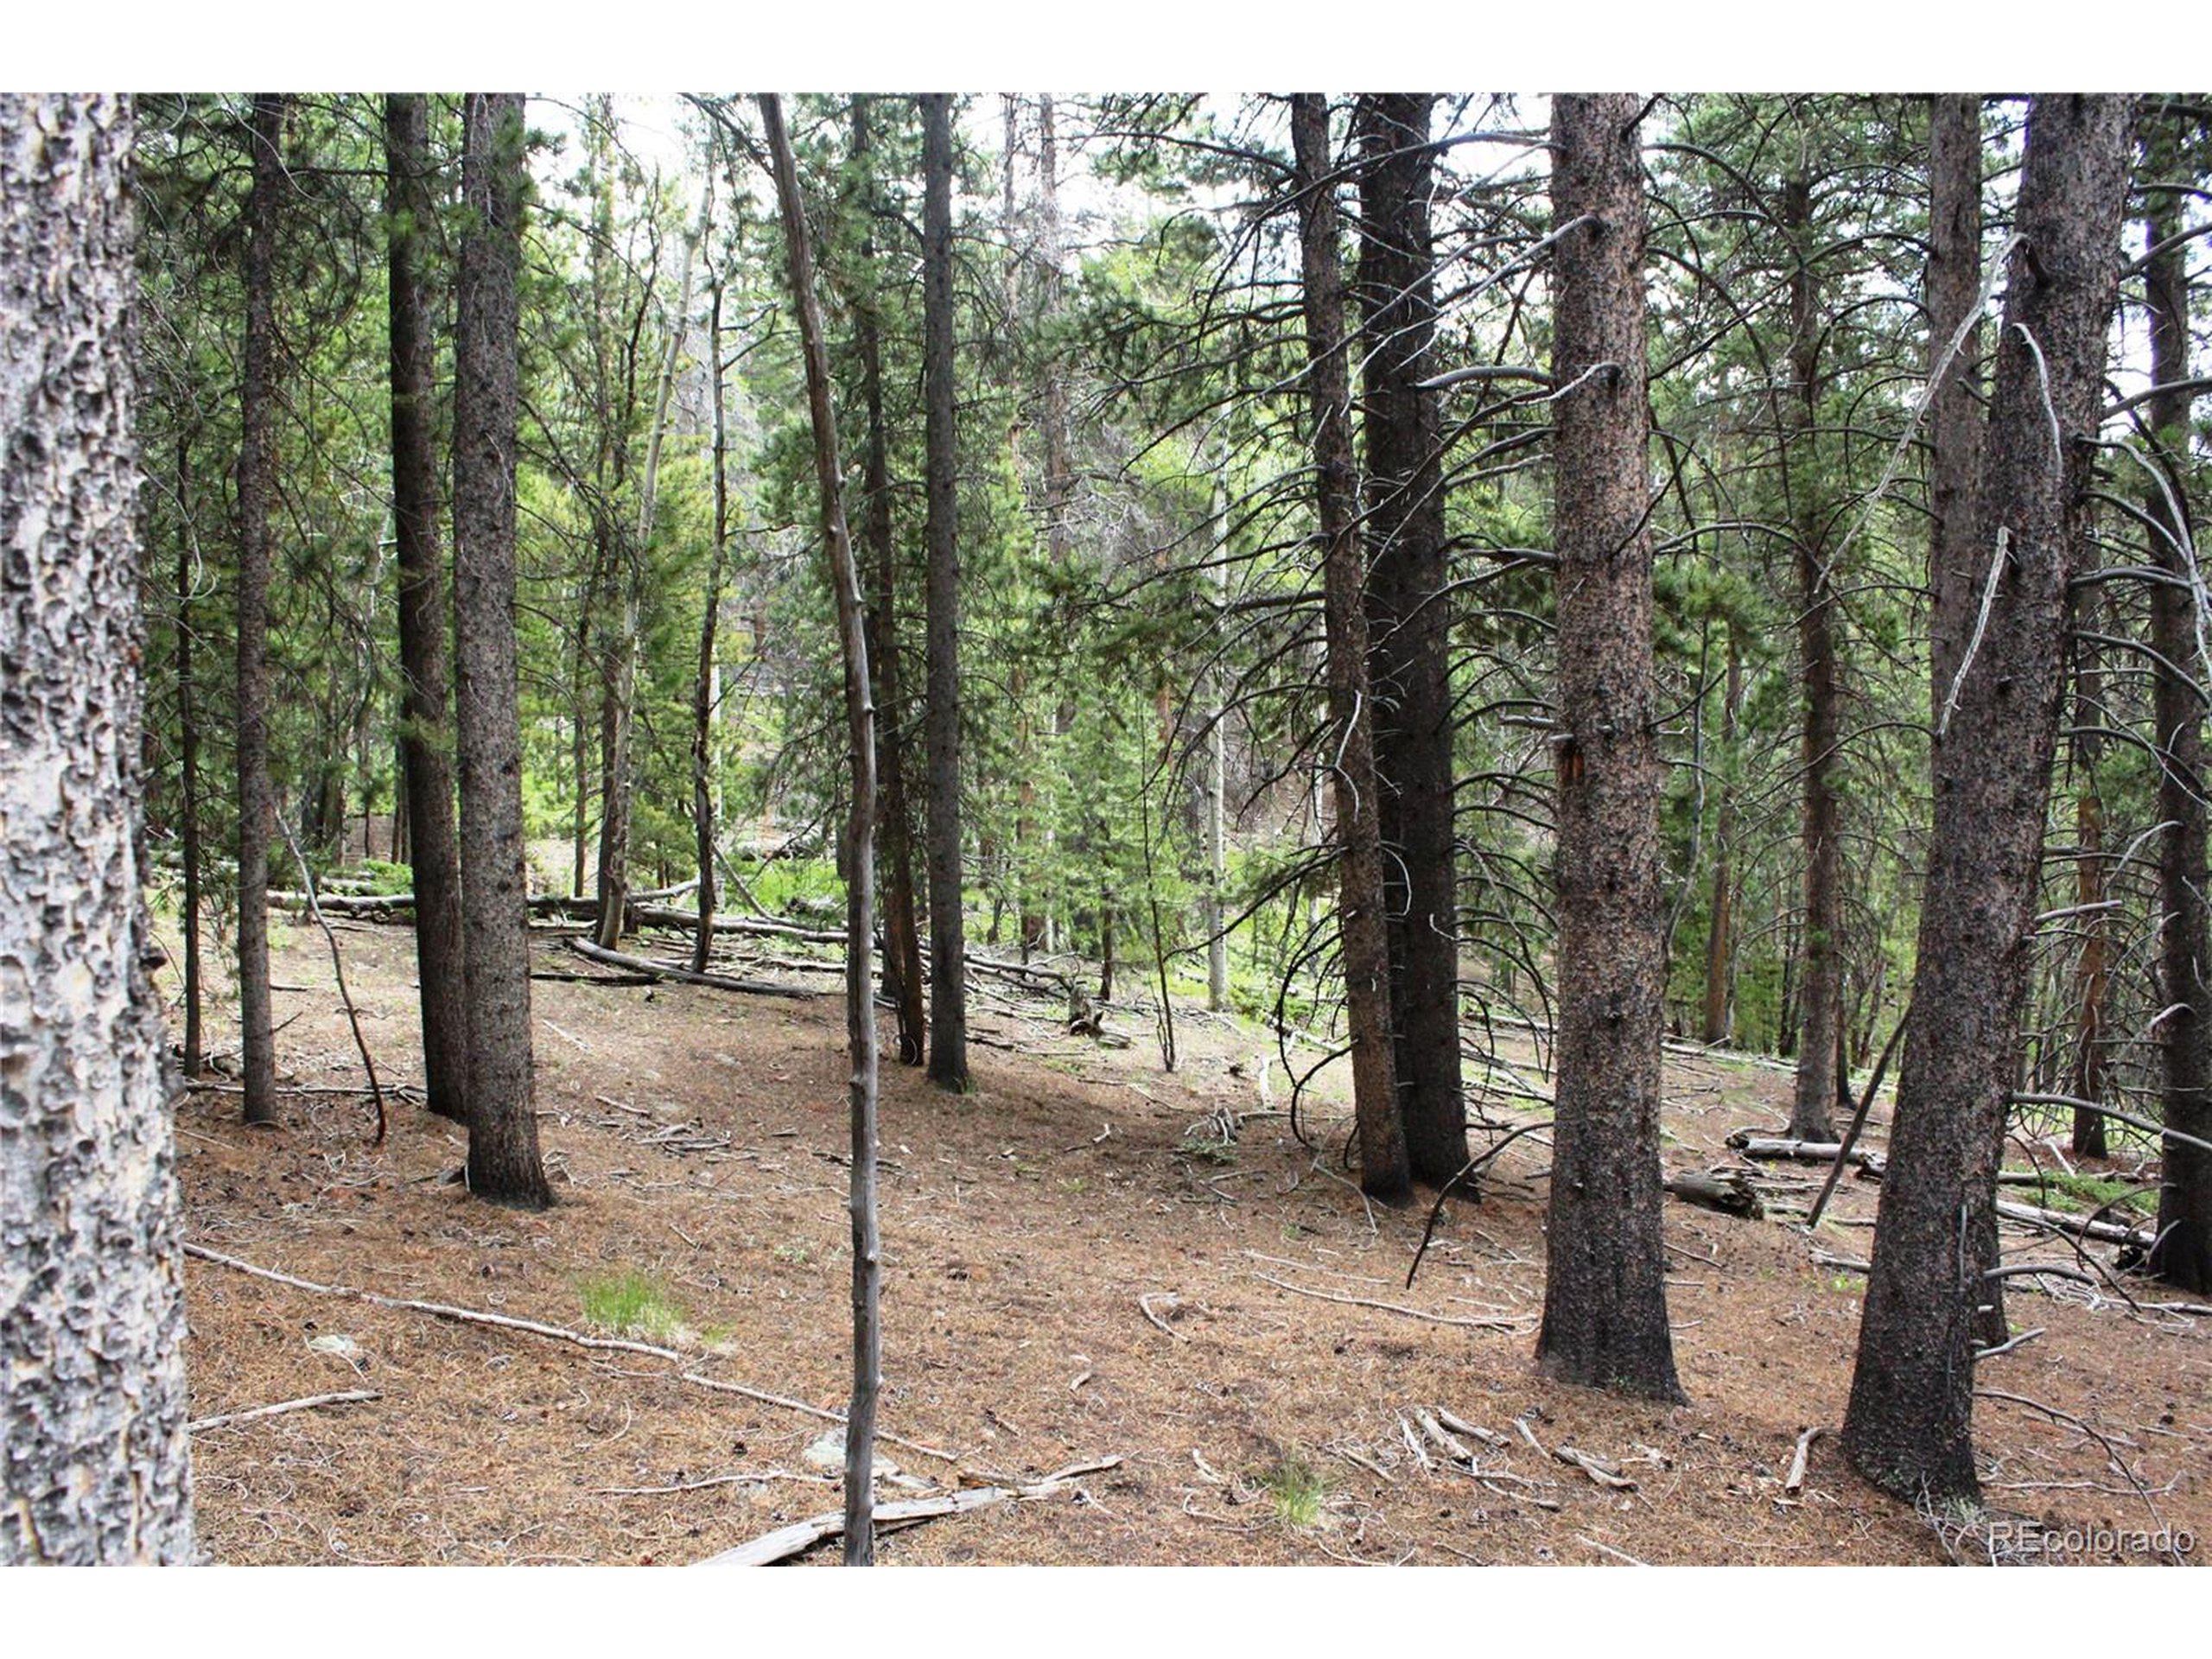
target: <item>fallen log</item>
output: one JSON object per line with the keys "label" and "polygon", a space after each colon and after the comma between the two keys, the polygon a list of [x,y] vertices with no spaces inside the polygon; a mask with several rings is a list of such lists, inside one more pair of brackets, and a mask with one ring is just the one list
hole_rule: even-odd
{"label": "fallen log", "polygon": [[741,994],[783,997],[796,1000],[810,1000],[823,994],[814,989],[769,982],[740,979],[721,975],[696,973],[679,966],[604,948],[580,937],[569,939],[569,947],[587,959],[615,968],[661,979]]}
{"label": "fallen log", "polygon": [[1853,1146],[1847,1153],[1840,1141],[1812,1141],[1759,1135],[1751,1130],[1737,1130],[1727,1137],[1726,1145],[1749,1160],[1770,1161],[1802,1161],[1823,1164],[1835,1163],[1841,1154],[1843,1161],[1863,1167],[1871,1178],[1878,1179],[1886,1165],[1886,1154],[1878,1149]]}
{"label": "fallen log", "polygon": [[373,1401],[383,1397],[376,1389],[360,1389],[317,1395],[190,1421],[187,1426],[189,1432],[195,1434],[225,1426],[332,1405]]}
{"label": "fallen log", "polygon": [[2132,1246],[2147,1253],[2154,1240],[2151,1230],[2129,1227],[2123,1224],[2029,1205],[1999,1198],[1994,1206],[1999,1217],[2038,1226],[2075,1236]]}
{"label": "fallen log", "polygon": [[1763,1219],[1765,1212],[1762,1199],[1746,1175],[1741,1172],[1730,1172],[1721,1174],[1691,1173],[1667,1178],[1663,1184],[1666,1192],[1694,1205],[1751,1220]]}
{"label": "fallen log", "polygon": [[[709,922],[712,933],[787,938],[806,943],[842,945],[846,939],[842,931],[816,928],[795,922],[716,914]],[[696,912],[687,912],[670,906],[632,901],[631,915],[639,925],[662,927],[696,934],[699,920]]]}

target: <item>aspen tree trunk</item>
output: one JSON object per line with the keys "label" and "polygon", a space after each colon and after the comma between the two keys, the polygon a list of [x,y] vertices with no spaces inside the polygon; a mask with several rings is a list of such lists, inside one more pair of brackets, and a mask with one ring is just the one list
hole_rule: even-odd
{"label": "aspen tree trunk", "polygon": [[236,601],[238,958],[245,1122],[269,1125],[276,1122],[267,905],[270,840],[275,807],[268,758],[269,671],[267,638],[275,464],[272,406],[275,389],[274,252],[281,192],[287,188],[281,151],[285,94],[257,94],[254,99],[249,131],[252,179],[246,211],[245,315],[237,489],[239,538]]}
{"label": "aspen tree trunk", "polygon": [[459,253],[454,429],[454,533],[460,849],[467,1045],[465,1079],[470,1133],[467,1173],[472,1192],[493,1201],[543,1210],[553,1202],[540,1157],[534,1107],[516,626],[517,574],[515,473],[518,408],[518,280],[522,221],[528,189],[523,95],[472,92],[464,96],[463,230]]}
{"label": "aspen tree trunk", "polygon": [[1437,392],[1421,386],[1432,375],[1436,308],[1429,207],[1434,154],[1427,147],[1433,94],[1363,95],[1353,117],[1362,150],[1359,267],[1367,473],[1368,608],[1382,839],[1397,855],[1384,861],[1399,1102],[1413,1177],[1433,1185],[1448,1182],[1468,1160],[1459,1056],[1458,889],[1454,842],[1455,779],[1449,653],[1451,612]]}
{"label": "aspen tree trunk", "polygon": [[[877,1052],[874,1007],[874,823],[876,792],[874,728],[861,593],[841,496],[842,480],[827,348],[817,302],[804,206],[778,98],[766,94],[759,99],[786,234],[790,281],[803,344],[823,532],[838,614],[848,718],[851,803],[845,850],[848,894],[846,989],[850,1061],[852,1297],[855,1387],[846,1427],[844,1561],[850,1567],[874,1564],[873,1449],[880,1376],[880,1255],[876,1205]],[[924,99],[931,152],[950,164],[949,99]],[[942,201],[931,225],[950,231]]]}
{"label": "aspen tree trunk", "polygon": [[1292,131],[1297,171],[1303,307],[1307,341],[1307,400],[1313,432],[1318,522],[1323,563],[1329,712],[1338,757],[1330,779],[1338,852],[1338,906],[1362,1190],[1388,1202],[1402,1201],[1410,1192],[1410,1170],[1396,1088],[1389,947],[1385,928],[1383,857],[1373,753],[1374,700],[1370,692],[1367,618],[1361,599],[1365,574],[1357,524],[1358,476],[1354,456],[1338,213],[1331,177],[1335,168],[1325,95],[1303,92],[1292,98]]}
{"label": "aspen tree trunk", "polygon": [[1840,938],[1842,904],[1839,808],[1834,781],[1840,734],[1833,573],[1827,570],[1816,431],[1820,398],[1821,294],[1815,270],[1810,182],[1802,175],[1784,181],[1781,226],[1791,247],[1789,388],[1782,407],[1785,471],[1798,583],[1798,645],[1804,686],[1801,842],[1803,861],[1804,935],[1797,1064],[1788,1135],[1793,1139],[1826,1142],[1835,1138],[1830,1114],[1836,1085],[1842,998]]}
{"label": "aspen tree trunk", "polygon": [[[2190,326],[2185,244],[2162,247],[2182,232],[2181,197],[2164,189],[2149,193],[2145,229],[2152,249],[2146,279],[2152,321],[2152,384],[2163,387],[2148,410],[2162,477],[2146,490],[2144,506],[2152,524],[2153,559],[2166,579],[2151,585],[2154,713],[2159,753],[2157,812],[2163,825],[2159,855],[2159,980],[2162,1001],[2175,1011],[2160,1023],[2164,1126],[2201,1140],[2212,1139],[2212,1009],[2206,979],[2212,948],[2209,940],[2206,783],[2202,706],[2199,688],[2183,665],[2201,664],[2189,499],[2192,391],[2188,388]],[[2163,1144],[2158,1236],[2148,1262],[2152,1273],[2189,1292],[2212,1292],[2212,1154],[2171,1139]],[[2170,146],[2147,146],[2154,158],[2172,155]]]}
{"label": "aspen tree trunk", "polygon": [[2068,586],[2079,541],[2081,499],[2099,420],[2106,335],[2116,286],[2115,248],[2126,194],[2130,98],[2051,94],[2032,101],[2004,317],[1969,555],[1982,561],[1989,615],[1941,689],[1934,751],[1935,813],[1917,949],[1913,1020],[1907,1037],[1843,1444],[1847,1458],[1869,1480],[1904,1500],[1949,1504],[1979,1499],[1971,1427],[1976,1311],[1985,1304],[1999,1137],[2018,1065],[2043,838],[2062,694]]}
{"label": "aspen tree trunk", "polygon": [[879,830],[886,892],[884,989],[897,1012],[899,1060],[906,1065],[922,1065],[925,1058],[925,988],[914,893],[911,837],[905,785],[904,709],[898,650],[898,558],[894,538],[881,371],[874,232],[876,213],[867,98],[855,97],[852,112],[853,156],[868,194],[858,208],[862,222],[861,293],[855,320],[867,425],[864,481],[867,497],[862,533],[876,572],[868,652],[877,694],[877,770],[880,781]]}
{"label": "aspen tree trunk", "polygon": [[428,150],[428,99],[422,94],[388,94],[385,99],[391,456],[394,524],[400,576],[398,613],[403,687],[403,773],[409,826],[427,1104],[434,1114],[466,1122],[467,1017],[452,754],[454,733],[447,715],[450,668],[446,639],[450,597],[438,535],[432,342],[422,289],[420,248],[436,213]]}
{"label": "aspen tree trunk", "polygon": [[927,749],[930,779],[927,859],[931,955],[930,1078],[941,1086],[964,1093],[969,1086],[966,1032],[961,817],[962,769],[958,700],[959,555],[950,202],[952,161],[950,95],[928,93],[920,99],[924,126],[925,208],[924,245],[926,544]]}
{"label": "aspen tree trunk", "polygon": [[0,658],[8,666],[0,709],[0,1566],[189,1561],[194,1551],[188,1447],[180,1212],[156,1000],[140,958],[148,939],[141,844],[142,620],[130,312],[135,285],[126,176],[133,130],[129,102],[113,97],[0,94]]}
{"label": "aspen tree trunk", "polygon": [[1557,564],[1557,916],[1556,1123],[1550,1189],[1546,1299],[1537,1350],[1540,1370],[1558,1380],[1671,1401],[1681,1400],[1664,1299],[1659,1120],[1664,979],[1658,810],[1662,776],[1653,671],[1652,554],[1648,515],[1643,185],[1635,95],[1559,95],[1552,104],[1555,265],[1554,462]]}

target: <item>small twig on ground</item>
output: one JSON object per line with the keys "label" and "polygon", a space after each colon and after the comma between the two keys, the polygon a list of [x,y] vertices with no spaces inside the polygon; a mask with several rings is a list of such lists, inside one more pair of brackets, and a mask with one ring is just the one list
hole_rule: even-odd
{"label": "small twig on ground", "polygon": [[1472,1329],[1520,1331],[1526,1328],[1526,1319],[1472,1319],[1440,1314],[1399,1304],[1344,1295],[1299,1286],[1263,1273],[1254,1273],[1254,1278],[1298,1294],[1336,1303],[1367,1307],[1393,1313],[1433,1323]]}
{"label": "small twig on ground", "polygon": [[1578,1533],[1575,1541],[1632,1567],[1647,1567],[1648,1563],[1622,1550]]}
{"label": "small twig on ground", "polygon": [[1187,1342],[1189,1338],[1172,1327],[1154,1311],[1152,1302],[1156,1299],[1165,1301],[1173,1308],[1181,1306],[1181,1299],[1173,1293],[1147,1293],[1137,1298],[1137,1305],[1148,1321],[1176,1342]]}
{"label": "small twig on ground", "polygon": [[321,1394],[191,1421],[188,1424],[188,1430],[194,1435],[221,1427],[330,1405],[373,1401],[382,1397],[378,1390],[364,1389]]}

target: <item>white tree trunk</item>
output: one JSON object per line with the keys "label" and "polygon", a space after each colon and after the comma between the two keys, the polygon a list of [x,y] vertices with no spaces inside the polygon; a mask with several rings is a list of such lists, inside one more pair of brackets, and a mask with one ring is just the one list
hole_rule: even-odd
{"label": "white tree trunk", "polygon": [[129,310],[133,288],[131,231],[123,181],[131,135],[129,103],[111,96],[0,96],[0,1563],[185,1561],[193,1553],[186,1420],[179,1199],[162,1073],[158,1008],[139,959],[147,929],[140,888],[141,621]]}

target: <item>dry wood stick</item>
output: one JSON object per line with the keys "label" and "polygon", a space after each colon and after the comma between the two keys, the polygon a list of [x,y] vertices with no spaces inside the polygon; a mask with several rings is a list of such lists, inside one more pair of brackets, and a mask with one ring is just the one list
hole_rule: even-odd
{"label": "dry wood stick", "polygon": [[[550,1324],[432,1302],[387,1297],[351,1287],[325,1285],[257,1265],[188,1242],[183,1248],[188,1255],[309,1293],[358,1300],[391,1310],[416,1312],[451,1321],[513,1331],[591,1349],[633,1352],[681,1363],[686,1357],[673,1350],[625,1338],[594,1337]],[[687,1370],[678,1374],[682,1379],[716,1391],[732,1393],[835,1423],[844,1423],[843,1414]],[[875,1438],[949,1463],[959,1463],[957,1454],[878,1430]]]}
{"label": "dry wood stick", "polygon": [[1797,1438],[1792,1458],[1784,1482],[1784,1491],[1794,1495],[1802,1488],[1807,1474],[1809,1449],[1812,1443],[1825,1432],[1821,1426],[1807,1427]]}
{"label": "dry wood stick", "polygon": [[1909,1001],[1885,1046],[1872,1075],[1846,1131],[1821,1192],[1808,1212],[1806,1224],[1808,1232],[1815,1230],[1868,1117],[1874,1097],[1900,1039],[1911,1016],[1913,1005]]}
{"label": "dry wood stick", "polygon": [[280,811],[274,816],[302,874],[308,912],[325,936],[333,960],[336,984],[347,1015],[358,1051],[361,1056],[376,1113],[377,1128],[372,1145],[381,1146],[387,1136],[387,1118],[383,1093],[378,1083],[373,1061],[361,1029],[359,1014],[347,988],[340,950],[335,934],[323,913],[317,897],[314,877],[287,821]]}
{"label": "dry wood stick", "polygon": [[1529,1322],[1524,1319],[1484,1319],[1444,1315],[1399,1304],[1345,1295],[1301,1287],[1256,1271],[1253,1277],[1298,1294],[1340,1304],[1361,1306],[1389,1312],[1433,1323],[1465,1328],[1515,1331],[1523,1330]]}
{"label": "dry wood stick", "polygon": [[189,1432],[195,1434],[224,1426],[331,1405],[372,1401],[382,1397],[378,1390],[363,1389],[321,1394],[191,1421],[187,1426]]}

